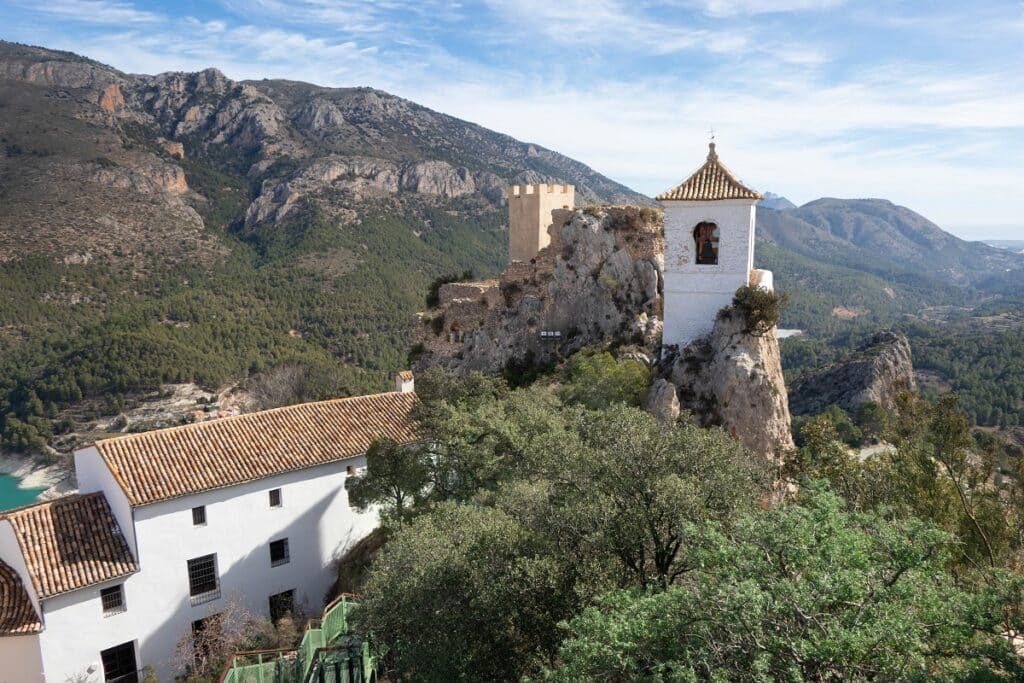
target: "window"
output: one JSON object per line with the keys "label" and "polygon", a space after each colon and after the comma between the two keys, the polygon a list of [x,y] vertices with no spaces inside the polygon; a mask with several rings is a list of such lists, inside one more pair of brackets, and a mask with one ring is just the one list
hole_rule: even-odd
{"label": "window", "polygon": [[216,564],[216,555],[212,554],[201,557],[187,560],[191,604],[195,605],[219,598],[220,592]]}
{"label": "window", "polygon": [[282,502],[281,489],[280,488],[276,489],[269,490],[269,501],[271,507],[282,507]]}
{"label": "window", "polygon": [[281,540],[272,541],[269,545],[271,562],[271,566],[276,566],[288,563],[290,559],[289,554],[288,539],[279,539]]}
{"label": "window", "polygon": [[269,596],[269,606],[271,621],[276,624],[282,617],[293,614],[294,602],[294,590],[289,590],[281,593]]}
{"label": "window", "polygon": [[111,587],[101,589],[100,593],[102,608],[104,616],[107,616],[124,612],[126,609],[123,592],[123,584]]}
{"label": "window", "polygon": [[205,506],[200,506],[192,508],[192,518],[194,526],[199,526],[206,525],[206,510]]}
{"label": "window", "polygon": [[104,671],[104,681],[115,683],[138,683],[138,672],[136,663],[135,648],[134,642],[128,642],[117,646],[101,651],[101,659]]}
{"label": "window", "polygon": [[193,621],[191,626],[192,638],[192,648],[193,666],[200,668],[210,660],[216,646],[223,635],[222,614],[214,614],[207,617]]}
{"label": "window", "polygon": [[699,265],[718,265],[719,241],[719,230],[717,224],[710,222],[701,222],[696,225],[693,231],[696,251],[696,263]]}
{"label": "window", "polygon": [[351,465],[347,465],[346,468],[346,475],[349,476],[353,476],[355,473],[355,467]]}

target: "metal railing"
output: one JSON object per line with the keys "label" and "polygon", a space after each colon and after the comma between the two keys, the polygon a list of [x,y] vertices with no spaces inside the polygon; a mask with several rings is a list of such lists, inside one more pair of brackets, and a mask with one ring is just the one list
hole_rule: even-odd
{"label": "metal railing", "polygon": [[296,649],[266,650],[239,652],[231,657],[219,679],[219,683],[302,683],[309,680],[318,683],[368,683],[376,679],[375,670],[376,662],[366,642],[360,642],[352,636],[349,623],[350,612],[358,605],[349,594],[343,594],[326,606],[320,619],[308,621],[301,641]]}

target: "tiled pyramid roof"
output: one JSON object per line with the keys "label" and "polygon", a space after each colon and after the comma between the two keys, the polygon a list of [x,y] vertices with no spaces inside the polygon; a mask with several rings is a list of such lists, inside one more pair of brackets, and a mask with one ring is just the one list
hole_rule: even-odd
{"label": "tiled pyramid roof", "polygon": [[42,625],[25,588],[18,574],[4,562],[0,560],[0,635],[16,635],[36,633],[42,631]]}
{"label": "tiled pyramid roof", "polygon": [[12,525],[36,593],[41,598],[46,598],[127,575],[136,571],[138,567],[103,494],[94,493],[85,495],[74,495],[17,509],[0,516]]}
{"label": "tiled pyramid roof", "polygon": [[144,505],[204,491],[245,483],[281,473],[315,466],[364,454],[375,439],[385,436],[403,444],[420,439],[420,428],[410,415],[418,402],[415,393],[392,392],[302,404],[103,440],[96,443],[96,447],[133,505]]}
{"label": "tiled pyramid roof", "polygon": [[681,184],[658,195],[656,200],[709,201],[731,199],[749,199],[758,200],[763,199],[763,195],[743,185],[725,165],[721,163],[715,150],[715,143],[711,142],[707,161],[692,175]]}

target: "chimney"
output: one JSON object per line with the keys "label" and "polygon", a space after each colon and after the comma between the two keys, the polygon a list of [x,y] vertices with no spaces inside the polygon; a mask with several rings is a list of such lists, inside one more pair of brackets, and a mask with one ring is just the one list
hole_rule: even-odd
{"label": "chimney", "polygon": [[395,391],[399,393],[411,393],[415,391],[414,382],[414,374],[410,371],[406,370],[398,373],[395,378]]}

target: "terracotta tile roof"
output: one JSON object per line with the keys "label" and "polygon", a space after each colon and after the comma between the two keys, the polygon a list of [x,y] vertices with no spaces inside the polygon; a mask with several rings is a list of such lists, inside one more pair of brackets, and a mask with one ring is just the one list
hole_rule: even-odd
{"label": "terracotta tile roof", "polygon": [[743,185],[728,168],[721,163],[715,151],[715,142],[709,144],[709,154],[705,164],[681,184],[662,193],[655,198],[659,200],[709,201],[731,199],[763,199],[763,195]]}
{"label": "terracotta tile roof", "polygon": [[13,527],[36,593],[42,599],[105,581],[121,577],[137,571],[138,567],[102,493],[66,497],[14,510],[3,515]]}
{"label": "terracotta tile roof", "polygon": [[4,562],[0,561],[0,635],[13,635],[39,633],[42,629],[42,625],[25,588],[18,574]]}
{"label": "terracotta tile roof", "polygon": [[414,375],[412,371],[406,370],[398,373],[399,378],[406,381],[414,379]]}
{"label": "terracotta tile roof", "polygon": [[96,447],[133,505],[144,505],[200,492],[239,484],[294,470],[302,469],[363,454],[377,437],[388,437],[403,444],[420,439],[419,425],[411,418],[411,411],[418,402],[415,393],[393,392],[303,404],[99,441]]}

